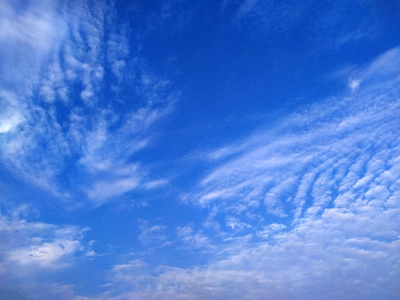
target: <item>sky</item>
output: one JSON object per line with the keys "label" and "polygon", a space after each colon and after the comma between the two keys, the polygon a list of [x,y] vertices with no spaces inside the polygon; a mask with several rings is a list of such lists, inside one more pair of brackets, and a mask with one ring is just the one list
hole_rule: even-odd
{"label": "sky", "polygon": [[400,299],[400,2],[396,0],[331,1],[327,0],[185,0],[124,0],[1,0],[0,9],[0,299],[128,300],[141,299]]}

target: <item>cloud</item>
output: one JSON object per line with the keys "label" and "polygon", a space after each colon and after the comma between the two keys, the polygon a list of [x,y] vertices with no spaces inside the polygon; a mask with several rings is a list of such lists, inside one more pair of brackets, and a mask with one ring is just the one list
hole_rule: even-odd
{"label": "cloud", "polygon": [[[82,228],[66,225],[53,225],[53,224],[28,221],[25,216],[28,211],[25,205],[15,209],[17,212],[11,215],[1,214],[0,219],[0,230],[3,242],[0,248],[0,252],[4,267],[12,269],[7,271],[15,275],[15,271],[28,267],[32,270],[37,269],[57,269],[67,266],[69,262],[76,254],[85,249],[82,243],[84,232],[88,230],[87,228]],[[18,213],[19,210],[24,214]]]}
{"label": "cloud", "polygon": [[[393,133],[397,121],[396,114],[399,106],[396,99],[390,96],[393,91],[394,78],[389,80],[383,86],[380,80],[352,97],[345,96],[341,99],[329,99],[324,103],[320,103],[289,116],[272,130],[254,135],[239,145],[223,147],[224,151],[234,149],[227,159],[221,158],[219,165],[202,179],[199,189],[199,193],[188,197],[203,206],[216,204],[226,211],[241,202],[246,203],[262,199],[269,213],[284,217],[288,212],[276,205],[290,206],[294,209],[299,209],[299,203],[308,206],[312,203],[301,202],[305,197],[314,199],[314,206],[323,206],[332,200],[330,193],[345,191],[354,188],[358,195],[366,190],[356,190],[361,186],[377,179],[379,174],[391,166],[390,162],[396,155],[398,148],[393,144],[396,137]],[[389,51],[377,60],[384,61],[394,69],[398,65],[396,60],[389,59],[397,49]],[[375,69],[376,61],[364,70],[369,73],[371,68]],[[373,166],[364,171],[365,166],[369,166],[373,162]],[[382,88],[386,91],[383,95]]]}
{"label": "cloud", "polygon": [[78,241],[74,241],[62,239],[57,239],[51,242],[45,242],[41,244],[15,250],[9,255],[9,260],[17,262],[20,265],[24,266],[32,264],[39,264],[44,267],[52,267],[56,261],[60,260],[61,258],[74,253],[83,249]]}
{"label": "cloud", "polygon": [[[388,21],[388,14],[381,15],[381,6],[376,3],[360,2],[348,4],[337,2],[327,3],[321,6],[319,2],[314,0],[298,1],[287,1],[283,2],[251,0],[235,1],[223,1],[222,12],[227,13],[233,11],[231,22],[234,29],[245,33],[246,38],[265,39],[272,43],[289,43],[293,45],[298,45],[298,39],[302,39],[302,47],[307,47],[310,55],[316,54],[322,50],[335,51],[352,43],[364,40],[373,40],[378,39],[383,35],[382,24]],[[357,11],[361,9],[363,13],[356,13],[349,15],[346,11]],[[296,36],[291,35],[295,27],[303,29],[296,32]]]}
{"label": "cloud", "polygon": [[213,249],[214,247],[212,243],[208,237],[203,233],[201,231],[199,232],[195,232],[194,228],[190,225],[186,225],[188,226],[181,226],[177,228],[177,235],[179,239],[182,243],[183,248],[191,251],[196,250],[204,250],[209,251]]}
{"label": "cloud", "polygon": [[12,93],[8,93],[3,91],[0,94],[0,98],[2,102],[3,106],[3,110],[0,116],[0,134],[9,132],[15,130],[20,123],[23,122],[23,117],[18,109],[17,101],[15,97]]}
{"label": "cloud", "polygon": [[84,242],[85,235],[89,228],[63,224],[55,224],[36,221],[39,213],[29,204],[19,204],[7,208],[3,206],[0,215],[0,298],[9,299],[83,299],[74,293],[75,286],[54,283],[53,279],[45,280],[50,275],[51,279],[77,264],[77,260],[84,258],[84,252],[93,252],[90,244]]}
{"label": "cloud", "polygon": [[4,0],[1,5],[2,23],[5,29],[0,36],[0,45],[4,50],[1,60],[10,62],[6,71],[3,64],[0,78],[4,84],[0,97],[5,104],[5,109],[0,115],[0,142],[1,164],[13,175],[48,191],[61,198],[89,198],[96,206],[131,191],[161,184],[160,178],[151,178],[151,170],[135,154],[147,147],[152,139],[152,128],[172,111],[174,102],[178,96],[167,79],[160,78],[149,69],[139,53],[132,55],[128,42],[131,33],[119,17],[111,4],[96,1],[91,4],[77,1],[53,4],[46,1],[19,3]]}
{"label": "cloud", "polygon": [[358,89],[361,83],[361,80],[359,79],[354,79],[349,82],[349,86],[352,91],[354,91]]}
{"label": "cloud", "polygon": [[31,2],[26,6],[22,6],[18,3],[14,3],[10,1],[2,1],[0,8],[2,30],[0,36],[0,43],[3,49],[1,57],[2,61],[6,62],[1,67],[3,89],[9,89],[15,87],[16,81],[23,92],[27,92],[38,80],[41,65],[49,54],[56,49],[58,49],[66,31],[66,25],[57,13],[57,4],[46,1],[37,1],[33,6]]}
{"label": "cloud", "polygon": [[167,242],[168,237],[165,232],[167,228],[166,226],[160,225],[156,225],[150,226],[148,222],[143,220],[139,220],[140,228],[141,232],[138,238],[142,244],[142,245],[146,247],[158,245],[159,246],[164,246],[170,243]]}
{"label": "cloud", "polygon": [[133,177],[131,178],[127,177],[127,178],[118,179],[111,182],[107,181],[97,181],[92,189],[87,191],[89,198],[99,201],[123,194],[133,189],[138,186],[138,182],[137,178]]}
{"label": "cloud", "polygon": [[[397,298],[400,258],[400,218],[400,180],[398,132],[400,105],[397,97],[400,78],[393,70],[399,68],[397,47],[381,55],[377,60],[362,68],[358,75],[362,78],[374,78],[361,85],[358,90],[305,107],[277,123],[274,128],[257,132],[237,145],[229,145],[205,155],[206,159],[213,158],[214,166],[199,181],[198,188],[184,196],[186,204],[202,208],[209,216],[204,219],[202,231],[203,241],[197,234],[192,225],[177,227],[177,234],[188,249],[201,249],[202,245],[210,245],[209,238],[213,237],[212,247],[208,248],[212,255],[208,256],[206,262],[177,267],[164,265],[153,266],[143,260],[117,265],[111,270],[110,291],[115,299],[229,299],[233,298],[258,299],[300,299],[309,298],[328,299]],[[382,63],[382,68],[373,67]],[[372,69],[379,74],[369,73]]]}

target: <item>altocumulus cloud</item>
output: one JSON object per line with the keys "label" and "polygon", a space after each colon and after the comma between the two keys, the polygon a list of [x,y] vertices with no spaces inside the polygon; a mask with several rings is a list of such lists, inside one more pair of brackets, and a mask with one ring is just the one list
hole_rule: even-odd
{"label": "altocumulus cloud", "polygon": [[[186,204],[198,206],[209,212],[202,229],[207,235],[217,237],[213,242],[205,240],[213,254],[208,263],[187,268],[179,268],[168,266],[153,266],[140,259],[117,265],[111,271],[111,281],[119,291],[111,294],[118,299],[224,299],[232,298],[249,299],[303,299],[307,298],[330,299],[394,299],[399,295],[400,261],[400,153],[399,140],[400,118],[399,87],[400,79],[398,74],[400,49],[395,47],[364,67],[353,71],[349,76],[360,78],[360,88],[340,97],[333,97],[295,112],[268,129],[261,130],[238,144],[224,146],[205,155],[205,159],[212,159],[217,166],[199,182],[198,190],[181,196]],[[193,229],[189,226],[178,228],[178,234],[185,243],[187,230],[194,236]],[[198,246],[192,243],[192,250]]]}
{"label": "altocumulus cloud", "polygon": [[118,19],[112,3],[97,1],[90,3],[76,1],[61,3],[51,3],[47,1],[29,2],[24,7],[6,0],[1,5],[2,20],[0,42],[2,49],[2,61],[10,61],[9,65],[1,66],[2,89],[0,96],[3,108],[0,125],[1,143],[0,147],[2,163],[15,175],[60,197],[86,196],[96,205],[135,189],[157,187],[168,180],[161,178],[151,178],[149,169],[133,158],[136,153],[147,146],[152,138],[150,130],[156,123],[171,111],[177,95],[167,80],[158,77],[148,68],[135,49],[131,49],[126,36],[133,36],[125,24],[116,25]]}

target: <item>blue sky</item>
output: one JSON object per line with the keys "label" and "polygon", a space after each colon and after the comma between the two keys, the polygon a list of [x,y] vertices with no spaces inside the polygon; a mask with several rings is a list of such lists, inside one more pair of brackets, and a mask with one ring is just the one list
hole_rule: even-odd
{"label": "blue sky", "polygon": [[251,0],[195,1],[98,1],[4,0],[0,5],[0,299],[73,299],[77,300],[132,299],[399,299],[400,290],[400,3],[396,1],[265,1]]}

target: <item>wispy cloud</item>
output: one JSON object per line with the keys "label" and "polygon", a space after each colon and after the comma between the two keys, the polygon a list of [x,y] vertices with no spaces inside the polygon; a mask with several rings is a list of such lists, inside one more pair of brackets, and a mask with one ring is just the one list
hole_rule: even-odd
{"label": "wispy cloud", "polygon": [[150,226],[148,222],[143,220],[139,220],[141,233],[140,233],[139,237],[138,237],[141,243],[146,247],[158,245],[156,246],[164,246],[170,243],[167,242],[168,237],[166,233],[166,226],[160,225],[156,225]]}
{"label": "wispy cloud", "polygon": [[73,285],[64,285],[42,279],[49,275],[59,274],[76,265],[77,261],[85,260],[85,253],[92,252],[91,244],[84,241],[87,232],[90,228],[64,224],[55,224],[37,221],[39,212],[29,204],[20,204],[7,208],[3,206],[0,215],[0,298],[9,299],[23,298],[36,299],[50,299],[54,298],[65,299],[84,299],[75,294]]}
{"label": "wispy cloud", "polygon": [[53,52],[58,50],[61,42],[66,33],[66,25],[64,21],[57,12],[57,4],[44,1],[37,1],[35,6],[30,6],[24,7],[10,1],[3,1],[0,7],[1,21],[2,30],[0,36],[0,40],[3,50],[1,55],[2,61],[7,63],[2,64],[0,68],[2,74],[2,89],[13,89],[18,81],[19,92],[28,93],[39,80],[40,69],[47,56]]}
{"label": "wispy cloud", "polygon": [[196,248],[209,244],[208,237],[212,235],[217,240],[211,249],[213,256],[206,264],[183,268],[162,266],[155,267],[142,261],[139,267],[131,262],[113,267],[113,283],[117,299],[170,299],[270,298],[291,299],[318,298],[326,299],[397,298],[400,258],[399,224],[400,200],[400,150],[398,137],[400,106],[397,95],[400,79],[398,75],[400,51],[396,48],[383,54],[371,64],[360,69],[359,78],[374,78],[357,90],[341,97],[331,98],[303,109],[287,117],[271,129],[256,133],[238,145],[226,146],[205,156],[212,159],[216,166],[200,180],[198,190],[185,196],[185,202],[201,207],[210,214],[203,222],[204,239],[197,237],[192,226],[178,227],[177,232],[183,242]]}
{"label": "wispy cloud", "polygon": [[[298,32],[301,36],[295,37],[291,36],[291,42],[297,43],[296,38],[304,39],[308,40],[302,45],[306,45],[312,53],[322,50],[336,50],[353,42],[358,42],[361,40],[370,40],[378,37],[382,34],[381,29],[382,25],[386,20],[381,19],[380,11],[383,6],[376,3],[358,3],[344,4],[339,2],[322,4],[318,1],[313,0],[301,1],[288,1],[284,2],[252,0],[234,1],[231,0],[227,1],[223,1],[222,11],[235,11],[232,20],[233,27],[251,36],[259,38],[266,38],[273,42],[283,39],[297,26],[302,28],[302,32]],[[364,14],[354,14],[350,15],[342,13],[345,11],[355,11],[361,7],[364,10]]]}
{"label": "wispy cloud", "polygon": [[214,248],[211,241],[210,240],[205,234],[200,231],[201,232],[195,232],[194,228],[190,225],[186,225],[188,226],[182,226],[177,228],[177,235],[179,239],[182,243],[182,245],[185,249],[194,250],[194,249],[199,250],[209,250]]}
{"label": "wispy cloud", "polygon": [[2,242],[0,246],[1,264],[2,268],[6,268],[9,275],[17,276],[19,270],[29,268],[32,272],[39,271],[43,269],[57,269],[65,267],[74,262],[74,257],[87,248],[83,243],[84,233],[89,229],[68,225],[58,225],[28,220],[33,218],[32,209],[26,205],[22,205],[14,208],[12,213],[2,213],[0,216],[0,230],[2,238]]}
{"label": "wispy cloud", "polygon": [[[156,77],[139,55],[127,57],[131,50],[127,41],[130,33],[125,24],[114,26],[117,16],[112,5],[96,1],[91,4],[76,1],[51,5],[44,1],[34,5],[29,3],[24,6],[7,1],[1,4],[3,29],[0,38],[0,44],[4,49],[2,61],[10,61],[10,66],[2,66],[1,78],[3,83],[1,96],[5,109],[0,116],[0,131],[2,164],[19,177],[63,197],[79,196],[83,193],[97,205],[137,188],[149,188],[152,182],[161,182],[165,178],[150,178],[150,170],[138,159],[133,158],[137,152],[146,147],[152,139],[151,128],[171,111],[177,95],[171,88],[168,80]],[[17,70],[31,70],[29,75]],[[123,95],[118,91],[125,90]]]}

